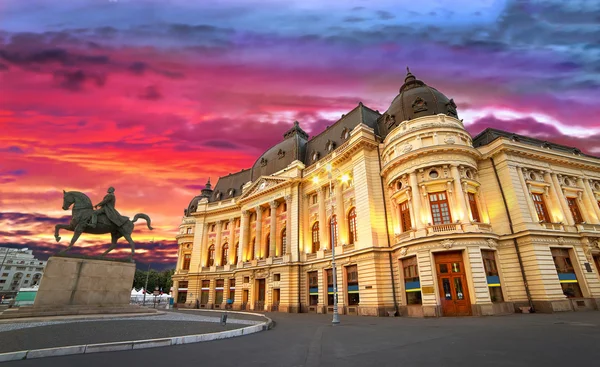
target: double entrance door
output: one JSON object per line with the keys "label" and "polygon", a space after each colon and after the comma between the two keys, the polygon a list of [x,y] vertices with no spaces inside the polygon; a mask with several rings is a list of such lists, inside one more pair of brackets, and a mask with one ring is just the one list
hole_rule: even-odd
{"label": "double entrance door", "polygon": [[435,254],[436,271],[438,280],[438,285],[441,302],[443,316],[468,316],[472,314],[471,306],[466,279],[464,264],[461,251],[455,252],[447,252],[439,254]]}

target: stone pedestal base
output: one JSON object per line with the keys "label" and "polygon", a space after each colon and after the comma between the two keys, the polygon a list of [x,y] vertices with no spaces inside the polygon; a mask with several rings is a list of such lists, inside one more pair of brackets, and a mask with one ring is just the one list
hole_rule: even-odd
{"label": "stone pedestal base", "polygon": [[86,306],[129,306],[135,271],[135,264],[130,262],[73,257],[62,257],[54,256],[49,258],[34,303],[34,308],[45,307]]}
{"label": "stone pedestal base", "polygon": [[116,260],[104,260],[82,257],[52,256],[48,261],[33,306],[29,306],[6,310],[0,315],[0,319],[31,317],[38,317],[80,315],[116,314],[133,313],[157,313],[156,309],[130,305],[130,298],[135,270],[135,263]]}

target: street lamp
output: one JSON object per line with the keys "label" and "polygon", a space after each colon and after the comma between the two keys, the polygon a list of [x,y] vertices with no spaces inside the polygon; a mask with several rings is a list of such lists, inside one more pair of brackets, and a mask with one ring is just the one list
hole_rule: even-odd
{"label": "street lamp", "polygon": [[[333,285],[334,301],[332,325],[336,325],[340,323],[338,311],[338,300],[337,277],[337,272],[335,260],[335,238],[337,219],[335,223],[330,219],[330,241],[332,253],[332,269]],[[331,219],[334,215],[333,192],[332,187],[333,175],[333,171],[331,163],[327,163],[325,168],[328,174],[329,184],[329,195],[331,210]],[[346,182],[350,179],[348,175],[344,174],[342,177],[342,182]],[[339,168],[334,170],[339,173]]]}

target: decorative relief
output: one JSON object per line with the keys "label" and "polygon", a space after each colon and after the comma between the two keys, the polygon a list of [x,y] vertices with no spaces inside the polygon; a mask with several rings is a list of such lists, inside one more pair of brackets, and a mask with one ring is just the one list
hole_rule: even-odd
{"label": "decorative relief", "polygon": [[264,167],[267,165],[267,159],[263,157],[260,162],[261,166]]}
{"label": "decorative relief", "polygon": [[565,245],[566,243],[565,239],[562,237],[558,237],[557,240],[558,244],[561,245]]}
{"label": "decorative relief", "polygon": [[407,143],[407,145],[406,143],[402,149],[402,152],[406,154],[406,153],[410,152],[413,148],[413,146],[411,144]]}
{"label": "decorative relief", "polygon": [[496,241],[493,239],[486,239],[486,241],[487,245],[491,248],[496,248],[498,245],[497,241]]}
{"label": "decorative relief", "polygon": [[454,144],[455,142],[455,138],[452,136],[447,136],[445,140],[443,141],[447,144]]}
{"label": "decorative relief", "polygon": [[453,100],[454,99],[450,99],[448,103],[446,103],[447,113],[449,115],[456,118],[458,117],[457,114],[457,109],[456,111],[457,106]]}
{"label": "decorative relief", "polygon": [[284,151],[281,149],[279,149],[278,154],[278,158],[281,159],[285,157],[285,151]]}
{"label": "decorative relief", "polygon": [[443,247],[447,249],[450,249],[455,243],[455,241],[453,240],[447,239],[442,241],[441,240],[440,245]]}
{"label": "decorative relief", "polygon": [[392,126],[396,124],[395,117],[394,115],[387,115],[385,119],[385,122],[388,129],[389,130]]}
{"label": "decorative relief", "polygon": [[405,256],[406,255],[408,251],[407,247],[403,247],[402,249],[401,247],[400,254],[401,256]]}
{"label": "decorative relief", "polygon": [[412,105],[413,111],[415,113],[426,111],[427,111],[427,102],[420,97],[418,97],[413,101]]}

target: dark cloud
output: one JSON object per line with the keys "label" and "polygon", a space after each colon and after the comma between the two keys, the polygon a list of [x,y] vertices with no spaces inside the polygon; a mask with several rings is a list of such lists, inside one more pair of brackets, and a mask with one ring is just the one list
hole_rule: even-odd
{"label": "dark cloud", "polygon": [[144,90],[139,94],[139,98],[142,99],[155,101],[161,99],[162,99],[162,95],[156,86],[152,85],[144,88]]}
{"label": "dark cloud", "polygon": [[10,225],[18,225],[41,224],[39,223],[51,225],[60,224],[65,224],[70,222],[71,216],[51,217],[43,214],[35,213],[2,212],[0,212],[0,221],[5,221],[10,222]]}
{"label": "dark cloud", "polygon": [[53,73],[55,84],[60,87],[72,91],[79,91],[83,90],[86,84],[91,84],[101,88],[106,82],[106,76],[102,74],[86,72],[80,69],[75,71],[65,70],[58,70]]}
{"label": "dark cloud", "polygon": [[209,140],[202,143],[202,145],[209,147],[210,147],[222,149],[237,149],[240,147],[235,144],[229,141],[223,140]]}
{"label": "dark cloud", "polygon": [[348,16],[343,18],[343,22],[350,23],[363,22],[367,20],[366,18],[354,16]]}
{"label": "dark cloud", "polygon": [[105,64],[109,63],[110,59],[107,55],[85,55],[72,53],[63,48],[53,48],[30,52],[25,52],[17,50],[9,51],[8,49],[0,50],[0,58],[2,58],[8,62],[17,65],[24,65],[57,63],[66,66],[71,66],[83,64],[91,64],[95,65],[100,64]]}
{"label": "dark cloud", "polygon": [[16,146],[10,146],[6,148],[1,150],[0,151],[4,151],[6,152],[19,154],[23,154],[24,152],[20,147]]}
{"label": "dark cloud", "polygon": [[138,61],[131,63],[128,68],[129,71],[137,75],[142,75],[148,69],[148,65],[144,62]]}
{"label": "dark cloud", "polygon": [[394,19],[395,17],[393,14],[387,11],[378,10],[376,13],[379,19],[383,20],[387,20]]}

